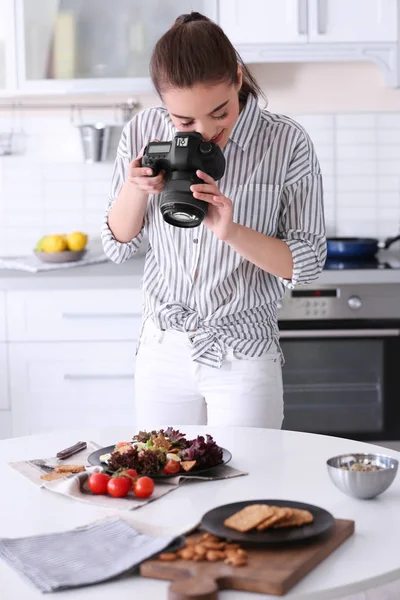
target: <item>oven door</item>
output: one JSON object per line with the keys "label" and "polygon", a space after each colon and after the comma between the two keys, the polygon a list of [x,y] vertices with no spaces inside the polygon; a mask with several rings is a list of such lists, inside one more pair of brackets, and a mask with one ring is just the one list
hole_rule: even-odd
{"label": "oven door", "polygon": [[400,440],[400,321],[351,321],[285,321],[280,323],[281,344],[285,359],[283,374],[285,408],[284,429],[313,432],[361,440]]}

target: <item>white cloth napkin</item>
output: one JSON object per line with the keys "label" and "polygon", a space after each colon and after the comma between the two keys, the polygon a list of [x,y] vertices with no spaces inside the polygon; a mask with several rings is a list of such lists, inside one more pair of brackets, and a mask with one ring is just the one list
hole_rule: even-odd
{"label": "white cloth napkin", "polygon": [[183,540],[171,536],[167,537],[150,536],[140,533],[117,517],[103,522],[90,524],[73,530],[22,538],[0,538],[0,556],[13,568],[43,592],[52,592],[99,583],[129,572],[143,561],[160,552],[172,544],[179,547]]}
{"label": "white cloth napkin", "polygon": [[[12,462],[8,464],[26,477],[33,483],[50,491],[99,507],[113,509],[134,510],[146,504],[159,498],[176,489],[183,483],[189,480],[195,480],[210,481],[247,475],[247,473],[226,465],[219,466],[202,475],[181,475],[163,480],[155,479],[155,488],[153,494],[148,499],[139,499],[130,492],[126,497],[116,498],[106,495],[93,495],[87,485],[88,476],[94,472],[102,472],[102,467],[86,467],[86,471],[51,481],[42,480],[40,476],[49,471],[41,466],[41,459]],[[87,456],[102,447],[92,441],[88,441],[86,449],[61,462],[55,457],[44,459],[45,463],[52,465],[58,462],[72,464],[87,465]]]}

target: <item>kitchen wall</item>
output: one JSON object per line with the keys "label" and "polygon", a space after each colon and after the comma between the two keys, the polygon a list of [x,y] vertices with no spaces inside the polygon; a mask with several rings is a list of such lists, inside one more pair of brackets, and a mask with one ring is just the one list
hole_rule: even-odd
{"label": "kitchen wall", "polygon": [[[379,69],[371,64],[343,63],[339,64],[279,65],[255,65],[253,71],[268,96],[269,110],[289,114],[305,126],[315,144],[324,176],[326,217],[329,235],[369,235],[383,238],[399,233],[400,223],[400,91],[388,88]],[[58,110],[43,112],[37,111],[14,118],[5,112],[0,112],[0,132],[8,131],[12,123],[18,133],[22,153],[0,158],[0,255],[19,255],[29,253],[35,243],[44,233],[83,230],[94,236],[98,234],[107,196],[113,163],[83,164],[79,133],[69,111]],[[97,119],[112,122],[115,115],[111,112],[85,114],[85,120]],[[138,98],[144,107],[158,104],[155,95]],[[127,98],[109,96],[110,100],[123,101]],[[90,101],[105,102],[104,96]],[[60,102],[69,102],[65,97]]]}

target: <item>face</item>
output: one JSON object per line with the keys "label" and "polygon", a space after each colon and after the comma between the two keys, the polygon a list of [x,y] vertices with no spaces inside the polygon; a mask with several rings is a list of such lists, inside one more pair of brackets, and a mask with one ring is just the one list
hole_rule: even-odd
{"label": "face", "polygon": [[173,122],[178,131],[198,131],[206,141],[211,141],[223,148],[226,144],[240,111],[238,93],[241,86],[241,76],[239,83],[235,85],[226,83],[204,85],[199,83],[191,88],[178,89],[174,88],[169,89],[163,93],[163,100]]}

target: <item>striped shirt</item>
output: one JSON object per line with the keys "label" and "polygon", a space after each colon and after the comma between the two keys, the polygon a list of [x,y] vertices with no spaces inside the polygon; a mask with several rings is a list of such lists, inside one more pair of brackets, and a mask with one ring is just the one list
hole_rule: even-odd
{"label": "striped shirt", "polygon": [[172,140],[176,130],[165,107],[144,109],[125,126],[118,149],[111,186],[110,196],[102,229],[102,241],[105,252],[112,261],[120,263],[130,258],[139,248],[145,231],[149,240],[142,283],[144,304],[143,322],[150,317],[159,329],[191,332],[192,354],[193,361],[220,368],[228,347],[247,357],[260,357],[275,344],[279,347],[279,333],[277,319],[277,303],[283,296],[286,288],[315,281],[325,264],[326,246],[322,180],[319,163],[309,136],[302,127],[291,118],[261,109],[253,97],[249,96],[236,122],[224,151],[226,162],[225,175],[216,183],[221,193],[233,201],[233,221],[264,234],[284,240],[291,250],[294,264],[293,275],[290,281],[271,275],[245,259],[203,225],[187,229],[172,226],[164,222],[159,207],[160,195],[150,195],[142,230],[137,237],[127,243],[119,243],[107,225],[107,215],[126,178],[129,163],[151,139]]}

